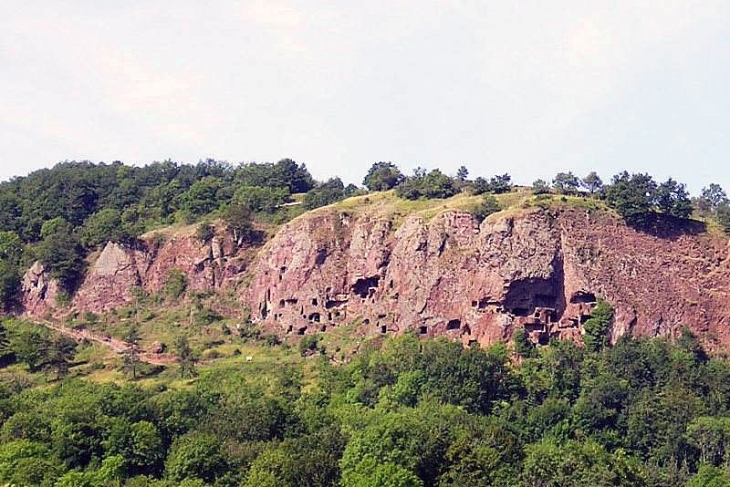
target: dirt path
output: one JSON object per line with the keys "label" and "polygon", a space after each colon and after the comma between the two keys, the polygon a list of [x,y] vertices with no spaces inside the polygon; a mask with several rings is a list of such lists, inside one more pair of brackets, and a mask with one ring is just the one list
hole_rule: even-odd
{"label": "dirt path", "polygon": [[[95,333],[87,329],[75,329],[45,320],[41,320],[36,322],[48,328],[78,341],[87,340],[99,343],[111,349],[118,354],[122,354],[129,348],[130,344],[122,340],[117,339],[101,333]],[[172,354],[157,354],[141,351],[138,356],[140,361],[155,365],[169,365],[176,363],[176,357]]]}

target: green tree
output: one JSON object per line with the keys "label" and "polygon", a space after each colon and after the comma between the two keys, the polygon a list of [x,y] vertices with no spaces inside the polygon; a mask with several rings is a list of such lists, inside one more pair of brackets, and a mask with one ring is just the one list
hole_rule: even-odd
{"label": "green tree", "polygon": [[488,191],[497,194],[508,193],[512,189],[511,176],[506,173],[502,175],[496,175],[490,179]]}
{"label": "green tree", "polygon": [[597,352],[604,348],[608,343],[609,333],[610,327],[613,321],[613,308],[605,301],[599,300],[591,312],[591,317],[584,323],[584,334],[583,338],[586,348],[591,351]]}
{"label": "green tree", "polygon": [[307,192],[301,205],[306,209],[312,209],[331,204],[341,200],[345,197],[344,190],[344,185],[339,177],[332,178]]}
{"label": "green tree", "polygon": [[11,347],[18,361],[26,364],[31,372],[37,372],[46,363],[49,353],[50,343],[44,330],[25,325],[21,325],[15,329],[11,335],[10,342]]}
{"label": "green tree", "polygon": [[236,191],[233,198],[233,203],[247,206],[254,212],[272,213],[276,212],[279,207],[290,200],[290,194],[287,188],[279,188],[252,186],[244,186]]}
{"label": "green tree", "polygon": [[514,343],[515,352],[521,356],[521,357],[526,358],[533,356],[535,351],[535,345],[530,341],[528,333],[524,327],[515,328],[515,329],[512,335],[513,345]]}
{"label": "green tree", "polygon": [[534,181],[532,185],[533,193],[536,195],[542,194],[546,194],[550,193],[550,187],[547,182],[541,179],[537,179],[539,180]]}
{"label": "green tree", "polygon": [[730,234],[730,202],[722,202],[718,207],[716,212],[717,216],[718,222],[724,230],[726,234]]}
{"label": "green tree", "polygon": [[112,208],[106,208],[92,215],[87,219],[81,232],[81,243],[88,248],[92,248],[97,247],[107,242],[125,243],[131,240],[133,236],[127,229],[122,221],[122,216],[119,210]]}
{"label": "green tree", "polygon": [[459,181],[463,183],[463,182],[467,181],[469,172],[467,168],[466,167],[462,165],[457,169],[456,178]]}
{"label": "green tree", "polygon": [[171,269],[168,273],[163,290],[165,295],[169,298],[174,300],[178,299],[186,293],[188,286],[188,279],[186,274],[181,269]]}
{"label": "green tree", "polygon": [[602,180],[595,171],[592,171],[582,179],[581,183],[584,188],[592,195],[601,190],[603,186],[603,182]]}
{"label": "green tree", "polygon": [[580,186],[581,183],[578,177],[571,172],[560,172],[553,178],[553,187],[558,193],[563,194],[575,194]]}
{"label": "green tree", "polygon": [[137,325],[133,325],[125,337],[125,341],[127,346],[123,353],[123,361],[122,370],[131,376],[133,381],[137,379],[137,372],[140,362],[139,354],[140,356],[139,343],[141,338],[138,329]]}
{"label": "green tree", "polygon": [[713,183],[702,189],[701,195],[698,199],[698,208],[702,213],[716,214],[720,206],[727,203],[728,200],[727,195],[723,188],[718,183]]}
{"label": "green tree", "polygon": [[679,218],[688,218],[692,212],[692,206],[685,184],[678,183],[671,178],[665,182],[660,184],[656,191],[656,199],[659,210],[666,214]]}
{"label": "green tree", "polygon": [[403,183],[396,187],[396,195],[402,198],[411,200],[420,199],[448,198],[455,195],[458,191],[453,179],[436,169],[427,173],[419,168],[415,171],[413,176],[407,177]]}
{"label": "green tree", "polygon": [[37,248],[39,259],[50,272],[52,277],[58,279],[64,290],[71,291],[75,288],[82,275],[84,265],[81,248],[75,235],[71,234],[72,228],[66,221],[60,218],[44,222],[41,233],[44,239]]}
{"label": "green tree", "polygon": [[70,364],[75,359],[77,345],[74,339],[61,335],[57,335],[50,343],[48,354],[47,363],[56,373],[56,379],[59,380],[68,375]]}
{"label": "green tree", "polygon": [[175,440],[172,445],[167,459],[165,463],[165,474],[168,479],[178,482],[188,479],[199,479],[207,483],[211,483],[226,470],[226,461],[221,449],[221,445],[218,439],[210,435],[199,433],[190,433]]}
{"label": "green tree", "polygon": [[184,335],[181,335],[176,338],[175,343],[176,355],[179,366],[181,377],[185,378],[188,377],[193,377],[197,375],[195,368],[196,359],[187,339]]}
{"label": "green tree", "polygon": [[385,191],[394,188],[404,180],[404,176],[396,165],[391,162],[377,162],[372,165],[362,183],[371,191]]}
{"label": "green tree", "polygon": [[155,474],[159,472],[165,456],[165,452],[159,432],[156,426],[151,422],[144,420],[130,424],[125,418],[118,418],[111,427],[104,446],[108,455],[117,455],[122,458],[124,468],[128,476],[132,476],[146,473]]}
{"label": "green tree", "polygon": [[491,194],[486,194],[482,199],[482,200],[477,207],[473,212],[473,213],[480,222],[487,218],[491,214],[499,212],[501,208],[496,198]]}
{"label": "green tree", "polygon": [[240,248],[246,241],[251,241],[256,233],[253,225],[251,209],[246,205],[238,203],[231,203],[226,209],[224,213],[223,218],[236,243]]}
{"label": "green tree", "polygon": [[688,487],[730,487],[730,474],[726,471],[724,469],[709,465],[701,465],[696,475],[692,477],[686,485]]}
{"label": "green tree", "polygon": [[648,217],[652,212],[656,194],[657,186],[652,177],[647,174],[636,174],[630,175],[625,171],[613,177],[612,183],[604,188],[603,195],[608,205],[615,209],[624,219],[628,223],[632,225],[642,225],[648,222]]}
{"label": "green tree", "polygon": [[18,234],[12,231],[0,231],[0,261],[4,261],[17,264],[20,260],[23,250],[22,242]]}
{"label": "green tree", "polygon": [[11,308],[17,300],[17,298],[20,288],[20,277],[17,266],[6,260],[0,259],[0,312],[5,311]]}
{"label": "green tree", "polygon": [[179,199],[179,204],[180,208],[189,212],[193,217],[197,217],[205,215],[218,208],[220,204],[219,192],[223,189],[223,183],[220,178],[212,176],[207,176],[194,183]]}

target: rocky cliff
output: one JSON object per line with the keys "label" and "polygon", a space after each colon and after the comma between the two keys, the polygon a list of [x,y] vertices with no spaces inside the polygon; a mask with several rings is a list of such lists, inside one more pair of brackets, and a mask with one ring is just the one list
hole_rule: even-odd
{"label": "rocky cliff", "polygon": [[[216,290],[241,280],[245,271],[253,278],[248,287],[239,291],[242,306],[249,306],[254,319],[283,333],[309,334],[356,321],[363,334],[396,334],[411,330],[423,336],[445,335],[469,343],[485,344],[508,338],[515,327],[525,326],[534,341],[545,341],[554,336],[578,338],[597,298],[607,299],[617,310],[612,338],[628,333],[653,336],[677,334],[684,323],[703,335],[708,344],[730,348],[730,307],[727,302],[730,279],[727,239],[712,236],[689,225],[679,230],[642,233],[629,228],[609,212],[566,207],[501,212],[480,223],[469,212],[445,211],[432,217],[414,216],[404,218],[374,209],[323,209],[304,215],[284,226],[260,251],[254,260],[238,257],[230,240],[219,236],[204,244],[191,235],[173,237],[158,245],[150,238],[134,250],[110,243],[91,267],[72,304],[76,309],[102,312],[130,302],[135,285],[152,292],[160,291],[171,268],[186,272],[192,289]],[[24,301],[28,314],[45,313],[56,290],[39,266],[34,266],[24,278]]]}
{"label": "rocky cliff", "polygon": [[612,338],[628,333],[653,336],[677,334],[684,323],[704,335],[707,342],[730,346],[730,308],[726,302],[730,275],[727,240],[703,233],[689,224],[683,231],[644,233],[630,229],[608,212],[567,208],[556,210],[527,210],[511,216],[496,214],[480,224],[468,213],[447,211],[427,222],[417,216],[407,219],[397,229],[393,220],[365,212],[359,215],[325,210],[288,224],[262,251],[253,271],[254,279],[245,298],[260,319],[277,325],[284,332],[304,334],[359,320],[364,333],[401,333],[410,329],[421,335],[444,335],[469,343],[485,344],[509,338],[514,328],[523,325],[535,341],[543,342],[554,336],[578,338],[597,298],[607,299],[617,309]]}
{"label": "rocky cliff", "polygon": [[[187,277],[189,289],[198,291],[221,290],[232,280],[236,280],[247,267],[248,257],[233,245],[232,240],[222,235],[215,236],[207,242],[202,242],[189,231],[184,231],[177,234],[155,234],[144,237],[133,247],[112,243],[107,244],[88,270],[84,280],[72,299],[71,308],[82,311],[104,312],[132,303],[135,289],[140,288],[152,294],[161,291],[171,271],[176,270],[182,271]],[[62,312],[56,302],[58,291],[57,283],[49,277],[40,263],[36,263],[24,276],[22,303],[27,314],[34,316],[41,316],[55,311]]]}

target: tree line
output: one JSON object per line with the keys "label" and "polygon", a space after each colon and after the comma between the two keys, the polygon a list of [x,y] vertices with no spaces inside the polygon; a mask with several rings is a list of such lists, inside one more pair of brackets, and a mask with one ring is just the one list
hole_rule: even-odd
{"label": "tree line", "polygon": [[[213,160],[202,161],[197,164],[179,164],[172,161],[156,162],[143,167],[127,166],[121,163],[66,162],[0,184],[0,305],[6,309],[13,307],[20,285],[20,275],[35,261],[40,261],[60,283],[65,293],[72,293],[83,277],[86,254],[110,241],[132,245],[141,233],[169,224],[202,222],[198,233],[202,240],[212,236],[207,221],[221,217],[239,245],[257,242],[256,222],[282,223],[305,211],[337,202],[347,197],[373,191],[395,190],[396,196],[406,199],[448,198],[460,193],[485,196],[473,211],[480,220],[501,208],[494,196],[514,189],[510,174],[470,179],[468,169],[462,165],[453,176],[438,169],[428,170],[419,167],[408,177],[393,162],[376,162],[369,169],[361,187],[334,178],[321,182],[315,181],[305,165],[285,158],[275,163],[244,163],[235,165]],[[601,199],[632,225],[642,227],[659,214],[684,220],[694,213],[717,220],[723,228],[730,231],[730,204],[723,188],[713,183],[692,201],[684,184],[671,179],[658,184],[649,174],[621,172],[606,185],[594,171],[582,179],[569,172],[561,172],[550,182],[536,180],[531,189],[537,195],[552,193]]]}

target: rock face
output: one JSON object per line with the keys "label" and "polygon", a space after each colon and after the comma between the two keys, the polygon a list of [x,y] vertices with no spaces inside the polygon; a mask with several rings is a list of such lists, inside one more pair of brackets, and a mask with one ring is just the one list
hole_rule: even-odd
{"label": "rock face", "polygon": [[24,275],[21,288],[21,303],[26,313],[36,316],[41,316],[45,314],[55,305],[59,290],[59,285],[57,281],[51,278],[42,264],[37,261]]}
{"label": "rock face", "polygon": [[[235,257],[236,252],[229,238],[218,235],[205,244],[191,234],[168,237],[161,243],[152,238],[143,240],[133,249],[114,243],[108,243],[87,272],[84,280],[72,300],[72,307],[81,311],[105,312],[134,302],[134,288],[141,288],[150,293],[159,292],[164,286],[169,273],[175,268],[187,274],[189,289],[200,291],[222,289],[232,279],[236,279],[245,268],[247,263],[245,259]],[[24,276],[23,295],[23,305],[27,315],[40,316],[50,311],[55,305],[55,297],[58,291],[57,283],[50,279],[40,263],[36,263]]]}
{"label": "rock face", "polygon": [[654,336],[676,334],[684,323],[704,335],[707,341],[730,346],[730,307],[726,304],[730,280],[727,240],[702,234],[652,235],[635,231],[607,213],[570,209],[553,212],[533,210],[511,217],[495,215],[480,225],[468,212],[446,212],[425,223],[421,218],[409,218],[396,230],[393,220],[366,214],[355,216],[324,210],[288,224],[262,251],[253,272],[254,280],[243,299],[251,305],[255,317],[288,333],[306,334],[360,319],[363,333],[402,333],[410,329],[421,335],[445,335],[469,343],[487,344],[509,338],[515,327],[524,326],[534,341],[543,342],[554,336],[578,338],[598,296],[610,302],[616,309],[613,340],[626,333]]}
{"label": "rock face", "polygon": [[[250,307],[254,319],[281,333],[308,334],[355,322],[362,334],[399,334],[410,330],[424,336],[444,335],[464,342],[484,345],[509,338],[516,327],[525,327],[535,342],[546,342],[550,337],[579,338],[597,298],[608,300],[616,310],[612,339],[628,333],[650,336],[677,334],[684,324],[701,334],[711,348],[730,348],[730,269],[728,240],[687,227],[683,231],[644,233],[633,230],[607,212],[568,208],[548,210],[534,209],[493,215],[480,224],[469,212],[447,211],[427,221],[417,216],[402,220],[391,214],[363,209],[347,213],[328,208],[306,214],[286,225],[254,256],[238,257],[232,241],[220,235],[205,244],[191,235],[170,236],[163,244],[147,238],[136,250],[109,243],[91,267],[72,304],[75,309],[101,312],[131,303],[136,285],[150,292],[161,291],[172,268],[186,272],[191,290],[226,290],[247,275],[253,279],[240,294],[241,305]],[[23,303],[28,314],[41,315],[52,307],[59,289],[38,263],[27,272],[23,285]]]}

